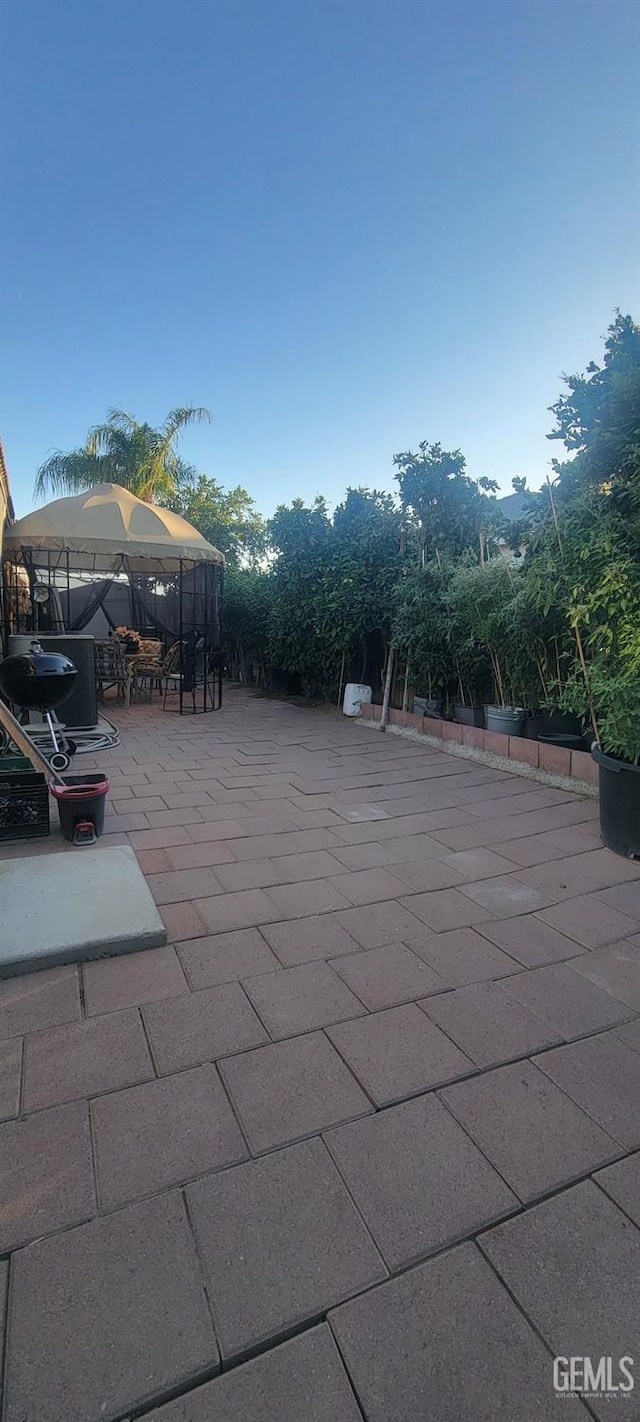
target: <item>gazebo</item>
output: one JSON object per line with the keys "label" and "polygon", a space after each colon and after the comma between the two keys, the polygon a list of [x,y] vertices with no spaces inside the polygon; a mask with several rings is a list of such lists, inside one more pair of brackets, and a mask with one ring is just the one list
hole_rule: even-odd
{"label": "gazebo", "polygon": [[[128,625],[142,633],[180,644],[179,683],[181,713],[183,689],[189,691],[195,708],[195,679],[203,693],[201,710],[207,710],[208,673],[220,652],[220,608],[225,557],[185,520],[163,507],[147,504],[119,485],[99,484],[76,496],[57,499],[19,520],[6,530],[3,547],[5,632],[79,632],[87,629],[100,610],[114,631],[108,607],[116,603],[121,616],[124,597],[128,603]],[[29,585],[29,599],[24,596],[25,572]]]}

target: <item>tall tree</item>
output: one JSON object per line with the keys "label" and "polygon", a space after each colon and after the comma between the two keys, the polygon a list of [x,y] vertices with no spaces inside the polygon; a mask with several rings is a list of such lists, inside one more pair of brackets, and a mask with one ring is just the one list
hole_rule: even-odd
{"label": "tall tree", "polygon": [[560,497],[588,487],[612,493],[615,502],[622,501],[628,511],[640,512],[640,325],[618,311],[607,333],[604,358],[601,365],[592,360],[584,374],[563,377],[569,393],[561,395],[550,409],[556,418],[556,428],[548,437],[553,440],[561,440],[571,457],[563,462],[553,461]]}
{"label": "tall tree", "polygon": [[173,511],[178,513],[201,532],[205,538],[224,553],[227,565],[248,568],[257,566],[265,556],[267,543],[267,527],[264,519],[257,510],[254,501],[241,485],[227,491],[214,479],[200,475],[196,483],[187,484],[165,502]]}
{"label": "tall tree", "polygon": [[410,521],[417,527],[422,567],[430,558],[445,554],[456,556],[469,549],[483,549],[483,525],[491,511],[492,502],[487,496],[496,491],[497,483],[487,479],[476,481],[466,473],[466,462],[461,450],[445,451],[440,444],[422,441],[417,453],[405,452],[393,456],[401,501]]}
{"label": "tall tree", "polygon": [[35,497],[42,498],[48,493],[73,494],[103,482],[118,483],[148,503],[165,501],[196,476],[196,470],[181,458],[176,447],[181,432],[189,425],[211,420],[211,412],[201,407],[179,407],[170,411],[158,430],[147,423],[140,423],[132,416],[116,409],[108,410],[106,422],[91,429],[84,446],[68,452],[57,451],[42,464],[36,476]]}

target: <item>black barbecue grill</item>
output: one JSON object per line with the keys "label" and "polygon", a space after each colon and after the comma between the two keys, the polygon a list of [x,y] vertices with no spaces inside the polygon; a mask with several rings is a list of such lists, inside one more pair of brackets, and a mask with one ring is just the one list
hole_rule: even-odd
{"label": "black barbecue grill", "polygon": [[67,656],[43,650],[39,642],[34,640],[29,651],[11,655],[0,662],[0,689],[8,700],[19,708],[40,711],[48,726],[54,752],[49,757],[51,766],[59,771],[69,768],[69,757],[60,746],[59,729],[57,735],[51,712],[63,704],[73,692],[77,676],[77,668]]}

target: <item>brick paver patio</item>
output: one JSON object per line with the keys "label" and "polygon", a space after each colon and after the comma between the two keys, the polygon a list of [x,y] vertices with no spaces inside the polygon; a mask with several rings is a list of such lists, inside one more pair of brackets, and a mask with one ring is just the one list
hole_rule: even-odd
{"label": "brick paver patio", "polygon": [[[121,746],[98,760],[113,784],[104,843],[132,844],[166,922],[170,944],[154,951],[16,978],[0,984],[0,1298],[7,1311],[3,1422],[333,1422],[537,1422],[640,1417],[640,1386],[613,1401],[556,1398],[553,1356],[603,1356],[640,1358],[640,868],[600,847],[595,802],[315,711],[230,692],[220,715],[182,719],[145,704],[120,713]],[[58,835],[29,849],[34,855],[62,848]]]}

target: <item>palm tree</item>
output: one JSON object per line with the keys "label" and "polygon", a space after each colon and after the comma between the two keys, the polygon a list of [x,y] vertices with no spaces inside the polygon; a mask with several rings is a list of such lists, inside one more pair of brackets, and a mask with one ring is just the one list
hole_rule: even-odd
{"label": "palm tree", "polygon": [[166,500],[194,478],[197,471],[180,457],[175,448],[179,433],[189,424],[211,421],[212,417],[207,409],[200,407],[179,407],[170,411],[160,428],[156,429],[119,410],[109,409],[106,422],[90,430],[84,447],[67,452],[57,451],[44,462],[37,472],[34,496],[42,499],[49,491],[60,494],[73,494],[103,482],[120,484],[145,502],[152,503]]}

